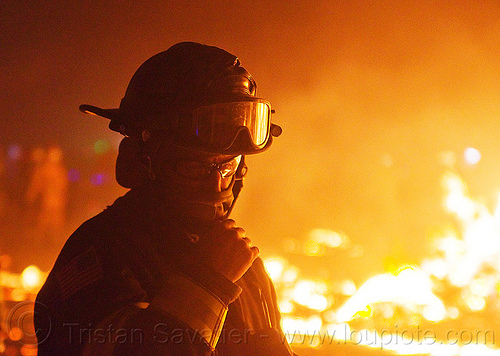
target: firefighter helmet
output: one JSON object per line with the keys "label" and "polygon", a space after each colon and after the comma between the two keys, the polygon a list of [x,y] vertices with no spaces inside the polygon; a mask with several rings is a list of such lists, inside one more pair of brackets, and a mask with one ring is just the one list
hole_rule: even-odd
{"label": "firefighter helmet", "polygon": [[270,122],[272,110],[269,102],[256,96],[256,84],[250,73],[240,66],[240,62],[237,57],[219,48],[192,42],[181,42],[164,51],[155,55],[142,64],[133,76],[118,109],[104,109],[89,105],[80,105],[80,111],[110,118],[110,129],[132,137],[144,138],[144,133],[162,137],[179,146],[215,154],[252,154],[261,152],[271,145],[273,136],[279,136],[282,128]]}

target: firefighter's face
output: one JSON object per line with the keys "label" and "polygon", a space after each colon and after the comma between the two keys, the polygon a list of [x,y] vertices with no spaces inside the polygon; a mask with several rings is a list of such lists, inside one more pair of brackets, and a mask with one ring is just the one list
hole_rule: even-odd
{"label": "firefighter's face", "polygon": [[240,156],[236,157],[227,155],[209,155],[194,151],[184,150],[175,146],[162,146],[158,152],[155,161],[155,169],[156,178],[162,187],[169,190],[175,190],[175,193],[183,195],[190,199],[195,198],[202,199],[207,198],[210,200],[212,196],[225,191],[230,188],[239,160]]}

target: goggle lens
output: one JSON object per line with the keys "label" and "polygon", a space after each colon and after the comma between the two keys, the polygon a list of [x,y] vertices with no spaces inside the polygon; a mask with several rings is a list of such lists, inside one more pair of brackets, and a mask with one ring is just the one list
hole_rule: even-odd
{"label": "goggle lens", "polygon": [[225,149],[229,148],[237,137],[241,130],[247,130],[253,146],[261,148],[266,144],[269,136],[270,126],[270,104],[263,100],[257,99],[254,101],[243,101],[222,103],[218,103],[197,108],[193,112],[193,130],[200,142],[214,148]]}

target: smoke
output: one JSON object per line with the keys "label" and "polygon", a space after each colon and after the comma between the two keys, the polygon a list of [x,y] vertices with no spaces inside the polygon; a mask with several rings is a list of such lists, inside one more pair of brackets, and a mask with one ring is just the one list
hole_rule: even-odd
{"label": "smoke", "polygon": [[[439,1],[387,1],[353,0],[307,2],[303,1],[260,1],[223,3],[210,1],[192,3],[154,2],[133,3],[111,2],[89,5],[55,1],[43,6],[8,1],[1,4],[2,24],[0,39],[3,48],[0,77],[4,89],[0,96],[1,146],[17,142],[27,145],[41,145],[50,140],[59,142],[68,155],[81,153],[92,142],[104,137],[115,141],[115,133],[108,132],[106,120],[84,117],[77,110],[78,104],[87,103],[107,107],[117,106],[133,73],[145,59],[179,41],[192,40],[222,47],[236,54],[257,80],[259,96],[269,99],[277,111],[273,119],[285,129],[267,153],[249,158],[250,171],[234,216],[263,250],[282,250],[282,241],[288,238],[302,239],[313,228],[340,230],[364,247],[365,254],[356,260],[339,254],[327,261],[329,268],[360,279],[367,277],[366,270],[381,270],[386,256],[407,261],[419,260],[427,251],[426,238],[430,230],[443,223],[439,178],[443,168],[439,158],[442,151],[453,151],[465,180],[479,195],[488,196],[500,188],[497,135],[500,130],[500,64],[500,4],[496,1],[466,2],[457,0]],[[461,165],[460,156],[469,145],[482,153],[483,160],[472,168]]]}

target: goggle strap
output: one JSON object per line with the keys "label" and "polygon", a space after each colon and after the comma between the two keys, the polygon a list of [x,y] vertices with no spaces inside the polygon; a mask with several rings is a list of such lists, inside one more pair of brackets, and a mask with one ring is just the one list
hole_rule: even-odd
{"label": "goggle strap", "polygon": [[237,200],[243,186],[243,179],[246,174],[247,168],[245,161],[245,155],[242,155],[241,160],[239,166],[235,175],[235,182],[234,182],[232,190],[233,194],[233,200],[225,215],[223,216],[222,220],[224,220],[228,219],[235,205],[236,200]]}

